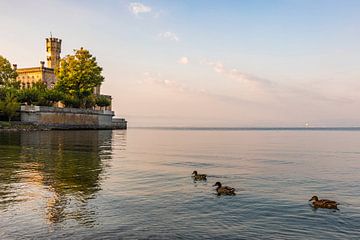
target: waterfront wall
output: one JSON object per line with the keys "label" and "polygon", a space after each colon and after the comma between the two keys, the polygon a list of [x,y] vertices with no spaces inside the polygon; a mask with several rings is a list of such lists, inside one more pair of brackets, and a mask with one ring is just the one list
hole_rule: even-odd
{"label": "waterfront wall", "polygon": [[113,129],[127,129],[127,121],[125,119],[121,118],[114,118],[113,117],[112,122]]}
{"label": "waterfront wall", "polygon": [[[113,129],[113,122],[112,120],[115,112],[106,110],[95,110],[72,108],[58,108],[54,107],[34,106],[21,106],[21,122],[26,123],[34,124],[40,126],[52,129]],[[123,118],[122,125],[118,128],[126,129],[126,122]]]}

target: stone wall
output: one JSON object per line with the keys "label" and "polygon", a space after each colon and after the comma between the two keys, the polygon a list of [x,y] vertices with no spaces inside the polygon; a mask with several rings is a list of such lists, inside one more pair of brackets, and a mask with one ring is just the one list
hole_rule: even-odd
{"label": "stone wall", "polygon": [[113,117],[112,122],[113,129],[127,129],[127,121],[125,119],[121,118],[114,118]]}
{"label": "stone wall", "polygon": [[[94,110],[71,108],[58,108],[54,107],[34,106],[21,106],[21,121],[25,123],[29,123],[45,127],[52,129],[112,129],[113,127],[112,119],[114,115],[114,111],[100,110]],[[124,130],[126,128],[126,124],[123,127]]]}

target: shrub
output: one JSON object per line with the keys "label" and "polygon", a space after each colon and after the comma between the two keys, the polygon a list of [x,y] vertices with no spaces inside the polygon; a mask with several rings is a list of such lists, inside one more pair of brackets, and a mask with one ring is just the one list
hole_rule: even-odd
{"label": "shrub", "polygon": [[17,112],[17,111],[20,107],[20,103],[18,102],[16,92],[15,90],[10,90],[10,89],[6,92],[5,99],[0,101],[0,111],[1,111],[8,117],[9,123],[13,117],[16,116]]}
{"label": "shrub", "polygon": [[96,105],[100,107],[106,107],[111,105],[111,102],[109,98],[103,95],[100,95],[96,97]]}

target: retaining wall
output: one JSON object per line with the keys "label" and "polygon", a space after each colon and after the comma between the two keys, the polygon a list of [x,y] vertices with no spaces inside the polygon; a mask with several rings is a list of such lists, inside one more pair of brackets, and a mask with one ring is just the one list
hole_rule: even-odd
{"label": "retaining wall", "polygon": [[[112,119],[114,115],[114,111],[104,110],[95,110],[72,108],[58,108],[54,107],[34,106],[21,106],[21,121],[25,123],[29,123],[50,128],[51,129],[113,129],[113,124]],[[126,123],[125,125],[123,129],[126,129]]]}

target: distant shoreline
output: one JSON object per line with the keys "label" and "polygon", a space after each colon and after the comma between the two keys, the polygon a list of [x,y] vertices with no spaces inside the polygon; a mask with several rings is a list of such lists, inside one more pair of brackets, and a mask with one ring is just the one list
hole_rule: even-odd
{"label": "distant shoreline", "polygon": [[132,129],[147,129],[152,130],[150,129],[159,130],[182,130],[187,131],[185,130],[192,131],[360,131],[360,127],[129,127]]}

